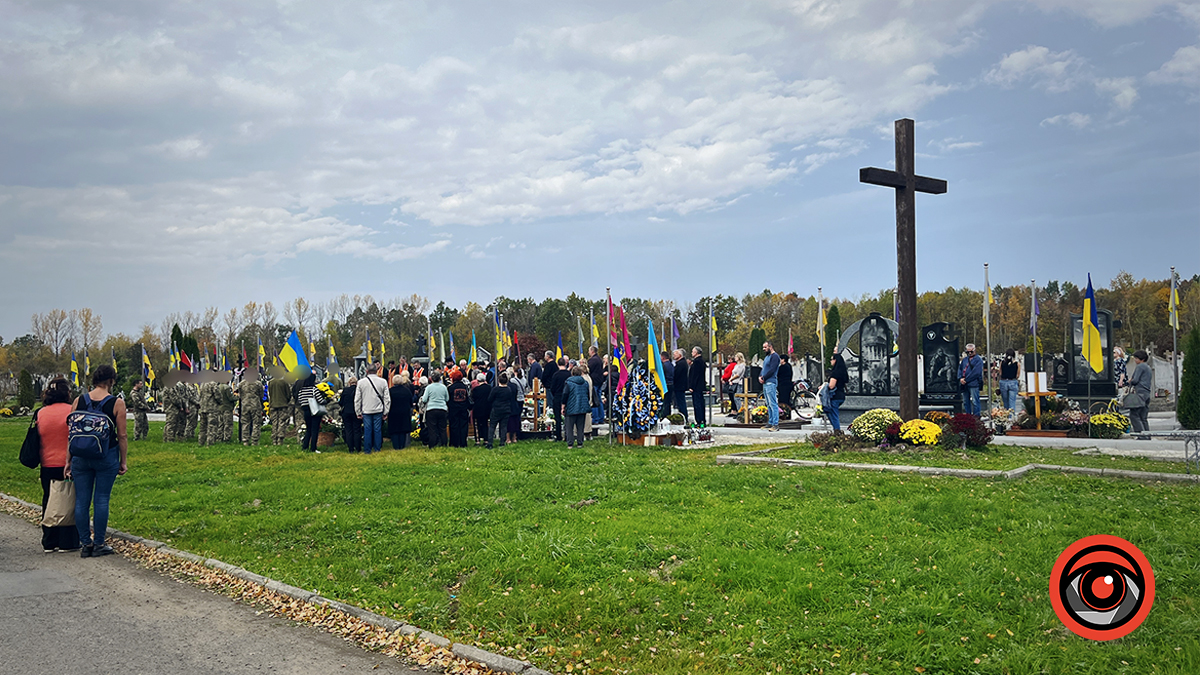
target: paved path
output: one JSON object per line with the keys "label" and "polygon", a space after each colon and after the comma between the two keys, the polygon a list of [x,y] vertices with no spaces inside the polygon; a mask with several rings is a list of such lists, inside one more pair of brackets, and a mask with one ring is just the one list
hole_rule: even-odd
{"label": "paved path", "polygon": [[41,552],[40,529],[11,515],[0,513],[0,665],[0,670],[25,675],[61,675],[65,673],[202,675],[265,673],[305,675],[331,673],[385,673],[415,675],[425,672],[403,667],[398,660],[364,651],[328,633],[255,612],[253,608],[141,568],[119,555],[83,560],[76,554]]}

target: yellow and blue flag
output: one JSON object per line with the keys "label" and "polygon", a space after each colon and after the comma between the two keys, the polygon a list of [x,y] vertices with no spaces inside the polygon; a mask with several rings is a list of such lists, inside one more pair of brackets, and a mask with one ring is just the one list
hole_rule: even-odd
{"label": "yellow and blue flag", "polygon": [[661,395],[665,395],[667,388],[665,377],[665,371],[661,358],[661,354],[657,350],[657,341],[653,325],[653,321],[648,321],[648,328],[647,359],[650,366],[652,378]]}
{"label": "yellow and blue flag", "polygon": [[148,355],[143,345],[141,349],[142,353],[143,377],[148,386],[152,386],[155,378],[154,372]]}
{"label": "yellow and blue flag", "polygon": [[556,361],[562,358],[563,354],[562,345],[561,330],[558,333],[558,341],[556,349],[555,356]]}
{"label": "yellow and blue flag", "polygon": [[75,353],[73,351],[70,364],[71,381],[74,386],[78,387],[80,383],[80,379],[79,368]]}
{"label": "yellow and blue flag", "polygon": [[454,343],[453,335],[452,331],[448,331],[449,337],[449,348],[452,361],[453,359],[457,364],[457,358]]}
{"label": "yellow and blue flag", "polygon": [[117,361],[115,357],[115,348],[110,347],[110,351],[111,365],[115,373],[117,370]]}
{"label": "yellow and blue flag", "polygon": [[709,350],[711,355],[715,355],[718,351],[717,342],[717,323],[710,305],[710,346]]}
{"label": "yellow and blue flag", "polygon": [[91,372],[90,363],[90,356],[89,352],[85,346],[84,370],[84,374],[90,376]]}
{"label": "yellow and blue flag", "polygon": [[336,353],[332,342],[331,337],[327,337],[328,343],[328,349],[329,351],[327,359],[327,370],[331,370],[336,373],[340,370],[337,359]]}
{"label": "yellow and blue flag", "polygon": [[1179,301],[1178,290],[1176,284],[1176,279],[1173,272],[1171,283],[1169,302],[1169,312],[1168,323],[1171,328],[1179,330]]}
{"label": "yellow and blue flag", "polygon": [[289,372],[298,377],[306,377],[311,371],[311,366],[297,332],[293,329],[280,352],[279,359],[282,364]]}
{"label": "yellow and blue flag", "polygon": [[260,337],[258,340],[258,351],[257,364],[260,369],[264,366],[265,358],[265,350]]}
{"label": "yellow and blue flag", "polygon": [[1094,292],[1089,272],[1087,289],[1084,298],[1082,322],[1082,354],[1094,372],[1099,373],[1104,370],[1104,361],[1100,334],[1098,326],[1098,317]]}
{"label": "yellow and blue flag", "polygon": [[471,347],[469,355],[469,363],[473,365],[478,359],[476,341],[476,336],[474,330],[472,330],[472,338]]}

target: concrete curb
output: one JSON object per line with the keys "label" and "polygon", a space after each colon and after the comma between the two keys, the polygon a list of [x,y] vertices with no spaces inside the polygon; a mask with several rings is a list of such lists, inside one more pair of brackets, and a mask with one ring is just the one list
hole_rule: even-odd
{"label": "concrete curb", "polygon": [[988,478],[1010,480],[1018,479],[1035,470],[1103,477],[1121,478],[1144,481],[1177,482],[1200,484],[1200,475],[1070,466],[1029,464],[1007,471],[937,467],[919,467],[908,465],[873,464],[763,457],[759,456],[764,450],[716,456],[717,464],[765,464],[817,468],[837,468],[864,471],[878,471],[898,473],[918,473],[924,475],[942,475],[966,478]]}
{"label": "concrete curb", "polygon": [[[106,536],[143,545],[175,558],[225,572],[237,578],[262,586],[266,589],[299,601],[330,608],[392,633],[397,632],[405,636],[414,635],[420,640],[451,651],[457,657],[480,664],[495,672],[517,675],[553,675],[528,662],[497,654],[466,644],[456,643],[445,637],[356,606],[323,597],[316,593],[295,587],[213,558],[206,558],[168,546],[162,542],[146,539],[108,527]],[[40,511],[41,507],[0,491],[0,499],[17,504],[25,508]]]}

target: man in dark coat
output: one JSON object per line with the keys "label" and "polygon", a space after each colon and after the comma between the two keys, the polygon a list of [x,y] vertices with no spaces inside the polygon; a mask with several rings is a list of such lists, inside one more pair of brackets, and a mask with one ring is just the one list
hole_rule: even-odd
{"label": "man in dark coat", "polygon": [[448,402],[449,446],[454,447],[467,447],[467,438],[469,427],[471,405],[468,386],[462,381],[463,374],[455,368],[450,375],[452,382],[448,389],[449,398]]}
{"label": "man in dark coat", "polygon": [[674,360],[673,367],[674,371],[671,389],[674,391],[675,400],[675,404],[679,411],[683,416],[686,424],[688,416],[686,397],[686,393],[689,388],[689,369],[682,350],[677,349],[673,352]]}
{"label": "man in dark coat", "polygon": [[357,387],[357,380],[354,376],[350,376],[347,381],[347,386],[343,388],[339,397],[340,413],[343,424],[343,438],[350,452],[362,452],[363,432],[362,421],[355,412],[355,398]]}
{"label": "man in dark coat", "polygon": [[707,365],[699,347],[694,347],[692,351],[693,360],[688,367],[688,388],[691,393],[695,420],[697,424],[705,425],[705,404]]}
{"label": "man in dark coat", "polygon": [[598,350],[594,345],[588,348],[589,355],[587,362],[588,374],[593,391],[593,405],[591,409],[593,420],[593,425],[598,425],[603,422],[602,391],[606,379],[606,375],[602,357],[598,354]]}
{"label": "man in dark coat", "polygon": [[477,375],[477,383],[470,393],[472,404],[472,415],[474,422],[477,446],[486,444],[487,436],[487,428],[491,410],[490,394],[492,386],[486,382],[486,374],[480,371]]}
{"label": "man in dark coat", "polygon": [[674,381],[675,368],[671,356],[668,352],[664,351],[661,354],[663,365],[664,386],[668,389],[664,394],[663,406],[661,408],[661,417],[666,419],[671,413],[671,408],[675,390]]}
{"label": "man in dark coat", "polygon": [[537,360],[534,354],[528,354],[527,357],[528,364],[527,371],[527,377],[530,382],[535,379],[541,379],[542,377],[543,368],[541,362]]}
{"label": "man in dark coat", "polygon": [[793,369],[789,358],[781,356],[781,360],[778,371],[777,376],[778,389],[777,398],[778,403],[787,405],[789,412],[792,406],[793,382]]}
{"label": "man in dark coat", "polygon": [[[572,376],[568,367],[569,361],[565,356],[558,361],[556,370],[554,370],[550,380],[548,392],[555,421],[554,440],[563,440],[563,429],[562,400],[565,382]],[[546,371],[550,370],[547,365]]]}

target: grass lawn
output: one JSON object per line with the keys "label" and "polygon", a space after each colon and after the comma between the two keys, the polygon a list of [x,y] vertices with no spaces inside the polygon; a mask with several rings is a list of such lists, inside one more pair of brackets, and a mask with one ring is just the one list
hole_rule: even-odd
{"label": "grass lawn", "polygon": [[[282,448],[134,443],[127,476],[117,480],[111,525],[368,608],[452,637],[523,657],[552,672],[725,673],[1200,673],[1200,571],[1197,563],[1200,517],[1196,487],[1043,474],[1012,482],[759,466],[717,466],[712,458],[727,448],[700,451],[608,446],[603,440],[573,451],[549,442],[528,442],[501,449],[414,449],[365,457],[336,452],[310,456],[292,443]],[[1074,540],[1098,532],[1122,536],[1140,547],[1156,570],[1157,597],[1145,625],[1119,642],[1095,643],[1068,634],[1054,615],[1047,596],[1048,576],[1057,554]],[[12,459],[0,468],[0,489],[35,502],[41,497],[36,474],[14,461],[26,423],[0,421],[0,440]],[[161,425],[153,424],[150,438],[161,438]]]}
{"label": "grass lawn", "polygon": [[[936,447],[928,450],[910,450],[903,452],[883,452],[873,449],[862,451],[851,450],[825,454],[808,443],[790,445],[771,452],[764,456],[785,458],[856,463],[891,464],[1008,471],[1030,463],[1170,473],[1183,473],[1186,469],[1183,462],[1158,461],[1149,459],[1093,455],[1074,455],[1072,449],[992,445],[985,450],[948,450]],[[739,452],[736,448],[727,452]]]}

